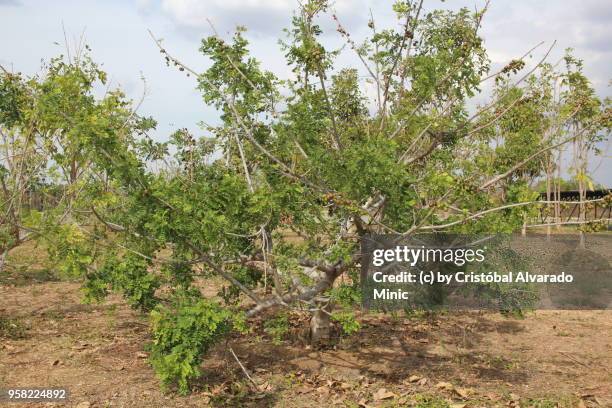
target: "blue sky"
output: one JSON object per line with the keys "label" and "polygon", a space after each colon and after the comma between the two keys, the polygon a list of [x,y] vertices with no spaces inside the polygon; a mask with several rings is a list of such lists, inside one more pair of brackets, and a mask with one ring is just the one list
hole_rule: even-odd
{"label": "blue sky", "polygon": [[[129,0],[92,1],[43,0],[0,0],[0,64],[16,71],[32,74],[40,70],[41,60],[65,52],[63,25],[71,45],[75,44],[83,31],[97,61],[101,62],[115,85],[120,85],[132,99],[140,99],[143,92],[143,76],[146,80],[146,96],[139,113],[155,117],[159,123],[156,137],[163,140],[175,129],[185,127],[197,134],[202,134],[197,125],[199,121],[214,122],[216,115],[214,110],[204,105],[192,79],[167,67],[147,32],[150,28],[157,37],[163,37],[166,48],[185,63],[199,70],[206,69],[207,61],[198,52],[200,39],[213,33],[206,19],[211,20],[222,35],[226,35],[236,24],[247,25],[254,55],[260,59],[265,67],[285,78],[289,75],[277,43],[289,21],[290,13],[297,3],[290,0]],[[556,39],[557,44],[548,61],[556,62],[566,47],[574,47],[576,56],[585,59],[585,70],[601,97],[612,96],[610,85],[612,57],[612,3],[605,0],[559,1],[554,0],[493,0],[482,29],[493,66],[501,66],[541,41],[549,45]],[[357,39],[364,35],[370,8],[379,26],[394,23],[389,1],[373,0],[335,0],[334,9],[342,22]],[[612,163],[609,147],[605,158],[594,158],[592,167],[595,180],[612,186]],[[484,1],[424,0],[427,7],[457,8],[463,6],[482,8]],[[334,36],[331,18],[320,23],[330,31],[329,42],[334,44]],[[346,55],[339,59],[338,66],[351,63],[350,57]],[[534,54],[533,60],[538,60],[547,47],[542,46]]]}

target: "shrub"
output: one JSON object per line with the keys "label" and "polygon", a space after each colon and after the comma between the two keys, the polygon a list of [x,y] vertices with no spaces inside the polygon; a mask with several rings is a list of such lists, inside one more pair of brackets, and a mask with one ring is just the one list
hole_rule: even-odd
{"label": "shrub", "polygon": [[200,298],[195,292],[179,293],[172,304],[168,306],[158,305],[151,313],[153,339],[150,349],[150,361],[165,389],[175,384],[182,395],[188,393],[191,380],[200,376],[199,368],[203,356],[217,340],[228,333],[237,322],[228,309],[222,308],[216,303],[210,300]]}

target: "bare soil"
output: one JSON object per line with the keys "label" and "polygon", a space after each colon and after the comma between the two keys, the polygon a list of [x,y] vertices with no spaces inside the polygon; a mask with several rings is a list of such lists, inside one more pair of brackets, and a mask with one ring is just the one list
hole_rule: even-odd
{"label": "bare soil", "polygon": [[[334,345],[325,349],[312,349],[296,337],[276,343],[259,328],[250,338],[236,338],[218,346],[203,364],[203,378],[195,385],[193,393],[186,397],[160,391],[159,383],[148,363],[143,347],[149,339],[147,320],[114,296],[98,305],[82,305],[78,282],[38,282],[34,280],[24,285],[4,281],[0,288],[0,317],[9,323],[0,334],[0,387],[67,387],[71,393],[68,403],[2,403],[7,406],[130,407],[243,407],[412,406],[423,407],[489,407],[500,406],[569,407],[612,406],[612,311],[537,311],[522,318],[504,317],[495,313],[469,313],[411,317],[382,315],[360,317],[363,329],[358,335],[338,339]],[[258,390],[250,383],[228,350],[230,345],[258,385]],[[292,321],[297,327],[301,317],[297,314]]]}

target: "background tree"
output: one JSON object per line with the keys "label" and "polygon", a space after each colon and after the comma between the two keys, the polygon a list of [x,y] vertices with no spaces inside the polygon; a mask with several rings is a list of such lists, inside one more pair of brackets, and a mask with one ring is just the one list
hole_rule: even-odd
{"label": "background tree", "polygon": [[0,168],[0,179],[1,185],[0,202],[0,273],[4,266],[6,257],[9,251],[27,241],[31,237],[21,226],[31,204],[30,196],[40,190],[41,174],[46,162],[44,156],[37,151],[37,147],[30,127],[22,125],[32,102],[27,83],[21,75],[10,73],[3,68],[0,78],[0,130],[2,158]]}
{"label": "background tree", "polygon": [[[582,71],[583,62],[571,55],[569,49],[565,57],[566,72],[563,78],[566,89],[563,95],[565,107],[568,111],[574,112],[567,126],[567,132],[573,134],[573,154],[574,162],[571,169],[577,182],[580,200],[579,209],[579,221],[584,222],[586,218],[586,194],[587,188],[593,190],[593,183],[587,172],[589,153],[598,153],[597,143],[603,141],[602,129],[606,126],[605,119],[606,112],[590,83]],[[586,243],[584,233],[581,228],[580,235],[582,248]],[[595,121],[600,126],[592,126]]]}
{"label": "background tree", "polygon": [[[78,50],[73,60],[62,56],[52,59],[45,67],[41,75],[26,79],[19,75],[4,70],[0,79],[1,104],[0,109],[0,130],[3,140],[2,192],[3,196],[2,242],[4,253],[29,239],[36,238],[40,242],[44,242],[52,258],[61,270],[71,276],[80,276],[93,260],[95,247],[79,248],[78,244],[88,235],[97,234],[96,228],[102,224],[93,217],[97,203],[106,201],[115,202],[109,188],[110,176],[102,171],[95,161],[108,154],[103,144],[127,143],[127,139],[135,136],[135,128],[141,133],[150,127],[151,122],[136,116],[120,91],[107,91],[102,98],[95,98],[96,87],[106,83],[106,75],[87,55],[88,47]],[[38,205],[33,205],[33,199],[41,201]]]}

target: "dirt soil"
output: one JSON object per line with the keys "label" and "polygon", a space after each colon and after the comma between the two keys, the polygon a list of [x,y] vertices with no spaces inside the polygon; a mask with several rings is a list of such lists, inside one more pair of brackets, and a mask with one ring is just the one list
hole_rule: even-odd
{"label": "dirt soil", "polygon": [[[537,311],[522,318],[506,317],[493,313],[469,313],[411,317],[383,315],[360,317],[363,329],[358,335],[339,339],[333,347],[314,350],[296,338],[275,342],[262,331],[247,339],[232,339],[218,347],[203,363],[203,378],[195,385],[192,395],[185,397],[160,391],[159,383],[149,365],[143,347],[148,340],[147,320],[127,307],[119,298],[111,297],[101,305],[82,305],[78,282],[42,282],[19,285],[4,282],[0,287],[0,318],[4,319],[4,332],[0,334],[0,387],[67,387],[71,393],[68,403],[39,403],[21,404],[0,402],[1,406],[63,406],[83,408],[114,407],[248,407],[368,407],[372,406],[465,407],[523,406],[546,407],[612,407],[612,311]],[[228,350],[230,345],[256,382],[258,389],[250,383]]]}

